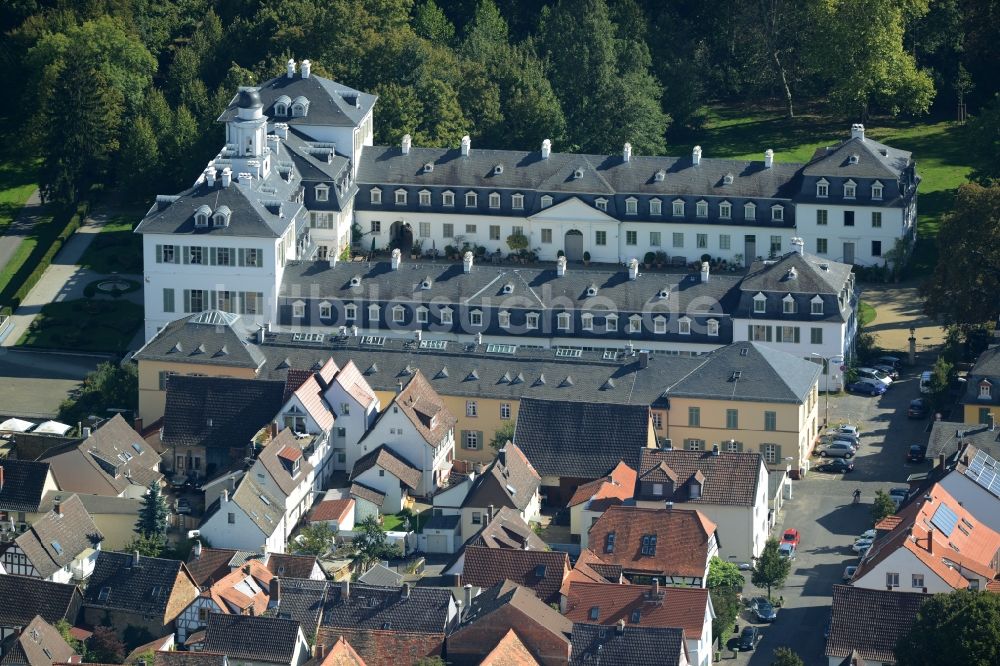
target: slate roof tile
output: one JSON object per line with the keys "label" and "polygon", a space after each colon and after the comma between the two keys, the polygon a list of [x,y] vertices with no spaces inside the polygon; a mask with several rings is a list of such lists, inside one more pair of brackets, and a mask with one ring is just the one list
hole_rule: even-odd
{"label": "slate roof tile", "polygon": [[331,584],[325,580],[320,581],[301,578],[282,578],[278,579],[280,583],[280,597],[277,601],[272,597],[265,615],[291,619],[295,621],[302,627],[305,634],[310,635],[314,634],[318,626],[324,604]]}
{"label": "slate roof tile", "polygon": [[0,577],[0,599],[5,600],[0,606],[0,626],[26,626],[36,615],[53,625],[64,619],[74,623],[82,601],[81,593],[75,585],[52,582],[32,577],[7,574]]}
{"label": "slate roof tile", "polygon": [[253,616],[210,613],[206,630],[205,647],[206,651],[226,654],[230,659],[279,664],[292,664],[296,646],[300,632],[299,623],[294,620],[275,617]]}
{"label": "slate roof tile", "polygon": [[422,476],[422,471],[411,464],[388,445],[381,445],[357,460],[351,475],[352,480],[371,468],[378,466],[390,473],[412,490],[419,486]]}
{"label": "slate roof tile", "polygon": [[499,507],[506,506],[522,511],[526,509],[537,492],[540,485],[540,477],[519,447],[512,443],[507,443],[487,469],[474,480],[462,504],[462,508],[471,507],[485,508],[489,506]]}
{"label": "slate roof tile", "polygon": [[49,464],[45,462],[38,462],[5,458],[0,463],[0,511],[11,512],[36,512],[42,500],[45,483],[50,470]]}
{"label": "slate roof tile", "polygon": [[490,548],[479,546],[467,546],[464,550],[464,564],[462,580],[475,586],[487,588],[505,580],[509,580],[532,590],[545,603],[558,602],[560,589],[570,570],[568,555],[564,552],[550,551],[521,550],[506,548]]}
{"label": "slate roof tile", "polygon": [[377,629],[422,634],[444,634],[452,601],[452,594],[448,589],[424,587],[385,588],[351,582],[349,596],[345,598],[343,586],[331,587],[324,609],[320,625],[325,628]]}
{"label": "slate roof tile", "polygon": [[8,646],[6,652],[0,662],[4,666],[50,666],[54,662],[67,662],[74,653],[73,648],[63,639],[58,630],[37,615]]}
{"label": "slate roof tile", "polygon": [[84,596],[85,606],[132,613],[153,614],[161,617],[165,614],[179,574],[186,573],[186,568],[182,561],[140,556],[138,568],[133,565],[133,554],[121,553],[101,550],[98,556]]}
{"label": "slate roof tile", "polygon": [[[693,508],[700,504],[715,504],[731,506],[753,506],[757,496],[763,460],[758,452],[721,452],[717,455],[710,451],[688,451],[676,449],[644,449],[639,468],[639,481],[643,481],[647,472],[654,471],[651,481],[660,482],[667,476],[660,466],[662,462],[676,475],[676,485],[673,493],[659,497],[636,495],[648,498],[690,504]],[[699,470],[705,478],[699,498],[691,498],[686,482]]]}
{"label": "slate roof tile", "polygon": [[625,664],[632,666],[678,666],[688,662],[684,630],[677,628],[627,626],[619,632],[618,627],[606,627],[601,625],[574,623],[572,635],[572,647],[570,664],[574,666],[595,663],[598,656],[602,663]]}
{"label": "slate roof tile", "polygon": [[86,549],[96,547],[104,538],[77,495],[71,495],[59,504],[61,513],[50,512],[34,522],[28,530],[17,537],[15,541],[35,568],[40,578],[47,578],[68,565]]}
{"label": "slate roof tile", "polygon": [[829,657],[846,657],[856,650],[868,662],[895,663],[895,648],[897,641],[908,633],[914,622],[918,611],[929,596],[917,593],[869,589],[844,585],[834,585],[829,636],[826,643],[825,654]]}

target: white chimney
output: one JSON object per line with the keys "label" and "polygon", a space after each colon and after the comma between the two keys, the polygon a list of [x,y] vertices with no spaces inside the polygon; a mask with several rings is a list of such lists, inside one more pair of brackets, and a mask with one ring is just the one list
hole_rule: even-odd
{"label": "white chimney", "polygon": [[205,171],[206,183],[209,188],[214,188],[216,179],[216,170],[214,166],[208,166]]}
{"label": "white chimney", "polygon": [[307,79],[310,77],[311,67],[311,62],[308,60],[303,60],[301,63],[301,75],[303,79]]}
{"label": "white chimney", "polygon": [[473,253],[470,251],[466,251],[463,256],[463,269],[464,273],[471,273],[473,265]]}
{"label": "white chimney", "polygon": [[466,135],[461,138],[461,153],[463,157],[469,156],[471,149],[471,141],[470,136]]}
{"label": "white chimney", "polygon": [[473,589],[471,584],[466,583],[463,588],[463,596],[464,604],[467,609],[471,607],[473,596]]}
{"label": "white chimney", "polygon": [[295,73],[296,63],[294,59],[289,59],[287,62],[287,78],[293,78]]}
{"label": "white chimney", "polygon": [[766,149],[764,156],[764,166],[769,169],[772,168],[774,159],[774,153],[772,149]]}
{"label": "white chimney", "polygon": [[274,123],[274,129],[275,133],[280,139],[287,140],[288,134],[288,123]]}
{"label": "white chimney", "polygon": [[793,237],[791,240],[791,244],[793,251],[801,255],[805,254],[804,253],[804,240],[800,237]]}
{"label": "white chimney", "polygon": [[[200,540],[196,540],[193,549],[193,553],[196,559],[200,559],[202,552],[202,544]],[[289,61],[292,62],[294,61]]]}
{"label": "white chimney", "polygon": [[229,494],[228,489],[223,488],[221,492],[221,503],[228,503],[229,499]]}
{"label": "white chimney", "polygon": [[406,134],[402,137],[401,148],[401,152],[405,155],[409,154],[411,146],[412,139],[410,134]]}
{"label": "white chimney", "polygon": [[399,270],[401,261],[401,252],[399,248],[395,248],[392,252],[391,257],[391,267],[393,271]]}
{"label": "white chimney", "polygon": [[541,154],[542,159],[549,159],[551,152],[551,142],[548,138],[542,141]]}
{"label": "white chimney", "polygon": [[232,179],[232,172],[229,167],[225,167],[222,171],[222,176],[221,183],[223,188],[227,188],[231,185]]}
{"label": "white chimney", "polygon": [[865,128],[863,124],[857,123],[852,125],[851,130],[851,138],[857,138],[864,142],[865,140]]}
{"label": "white chimney", "polygon": [[559,256],[557,259],[557,276],[561,277],[566,274],[567,265],[567,261],[565,256]]}
{"label": "white chimney", "polygon": [[702,155],[702,150],[700,146],[694,146],[692,153],[692,161],[695,166],[699,165]]}
{"label": "white chimney", "polygon": [[632,147],[630,143],[626,142],[623,148],[623,162],[630,162],[632,154]]}
{"label": "white chimney", "polygon": [[710,274],[710,267],[708,262],[701,262],[700,277],[701,282],[708,282]]}
{"label": "white chimney", "polygon": [[241,172],[238,176],[238,181],[239,185],[245,188],[249,189],[251,185],[252,181],[252,174],[248,172]]}
{"label": "white chimney", "polygon": [[629,260],[628,265],[629,280],[637,280],[639,273],[639,262],[637,258],[633,258]]}

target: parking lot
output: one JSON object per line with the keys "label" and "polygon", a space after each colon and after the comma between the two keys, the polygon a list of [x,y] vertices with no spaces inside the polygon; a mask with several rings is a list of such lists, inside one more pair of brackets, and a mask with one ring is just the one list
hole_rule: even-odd
{"label": "parking lot", "polygon": [[[857,563],[858,557],[850,550],[855,538],[871,526],[870,507],[876,491],[904,484],[908,475],[928,468],[931,463],[911,464],[905,461],[909,446],[914,443],[926,444],[928,419],[912,420],[907,418],[906,409],[910,400],[918,396],[919,367],[905,370],[900,378],[885,395],[876,398],[850,395],[830,398],[830,422],[859,424],[863,433],[861,446],[855,459],[855,470],[845,476],[811,471],[804,479],[794,482],[792,500],[785,503],[775,528],[775,535],[792,526],[800,531],[801,541],[790,575],[783,589],[773,592],[774,597],[782,596],[784,602],[774,623],[760,626],[763,637],[753,653],[740,653],[734,660],[732,652],[723,652],[723,661],[764,665],[772,663],[774,648],[785,645],[796,651],[807,664],[826,664],[824,631],[828,623],[832,586],[841,582],[845,567]],[[748,583],[743,595],[748,598],[760,595],[761,591]],[[854,506],[852,494],[859,487],[862,492],[862,504]],[[738,620],[741,628],[751,621],[747,610]],[[822,417],[825,406],[825,396],[821,396],[819,408]],[[813,460],[819,465],[820,459],[817,455]]]}

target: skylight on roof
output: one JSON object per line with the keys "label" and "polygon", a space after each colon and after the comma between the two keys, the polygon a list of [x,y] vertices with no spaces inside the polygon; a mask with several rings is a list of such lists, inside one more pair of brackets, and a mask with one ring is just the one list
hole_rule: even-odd
{"label": "skylight on roof", "polygon": [[931,519],[932,525],[942,532],[946,537],[950,537],[958,521],[958,517],[950,507],[942,502],[937,508]]}
{"label": "skylight on roof", "polygon": [[506,344],[495,344],[488,344],[486,350],[487,353],[513,355],[517,349],[516,345]]}
{"label": "skylight on roof", "polygon": [[445,350],[447,347],[447,340],[421,340],[419,344],[419,348],[422,349]]}
{"label": "skylight on roof", "polygon": [[557,348],[555,356],[561,358],[578,358],[582,357],[583,350],[579,348]]}
{"label": "skylight on roof", "polygon": [[386,339],[384,336],[362,336],[360,344],[370,346],[384,346]]}
{"label": "skylight on roof", "polygon": [[52,541],[51,544],[52,547],[58,555],[62,555],[63,553],[63,549],[59,541]]}
{"label": "skylight on roof", "polygon": [[322,343],[325,337],[324,333],[295,333],[292,338],[294,342],[299,342]]}
{"label": "skylight on roof", "polygon": [[105,586],[99,591],[98,600],[102,602],[107,602],[109,598],[111,591],[110,587]]}
{"label": "skylight on roof", "polygon": [[261,500],[265,505],[270,506],[271,503],[269,499],[262,494],[259,496]]}
{"label": "skylight on roof", "polygon": [[232,325],[239,317],[239,315],[218,310],[205,310],[188,321],[193,324],[216,325]]}
{"label": "skylight on roof", "polygon": [[603,360],[617,360],[617,356],[618,352],[614,350],[607,350],[603,352]]}
{"label": "skylight on roof", "polygon": [[142,454],[142,450],[141,446],[137,443],[132,443],[134,444],[131,444],[132,449],[138,454],[140,455]]}

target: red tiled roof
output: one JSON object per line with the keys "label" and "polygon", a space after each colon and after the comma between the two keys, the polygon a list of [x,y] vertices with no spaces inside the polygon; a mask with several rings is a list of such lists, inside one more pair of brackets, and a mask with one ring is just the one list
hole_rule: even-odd
{"label": "red tiled roof", "polygon": [[581,582],[606,583],[618,583],[621,576],[621,569],[612,565],[612,569],[616,568],[618,576],[611,580],[594,566],[604,569],[609,568],[589,549],[583,549],[572,570],[566,577],[560,590],[561,594],[566,595],[571,584]]}
{"label": "red tiled roof", "polygon": [[514,629],[509,629],[502,639],[484,659],[480,662],[480,666],[538,666],[539,662],[534,657],[517,635]]}
{"label": "red tiled roof", "polygon": [[282,402],[286,402],[313,374],[311,371],[299,369],[289,368],[286,375],[284,394]]}
{"label": "red tiled roof", "polygon": [[320,663],[320,666],[366,666],[365,662],[342,635],[334,644],[327,649],[326,655]]}
{"label": "red tiled roof", "polygon": [[334,417],[323,397],[323,390],[315,375],[310,375],[294,393],[305,409],[321,429],[328,430],[334,424]]}
{"label": "red tiled roof", "polygon": [[[703,578],[708,564],[711,541],[715,534],[716,526],[697,510],[671,508],[656,509],[630,506],[612,506],[600,516],[589,532],[589,541],[592,549],[604,562],[621,565],[626,572],[639,572],[651,575],[668,575]],[[654,554],[642,555],[644,536],[656,536]],[[608,535],[614,533],[613,552],[607,552]]]}
{"label": "red tiled roof", "polygon": [[284,446],[277,454],[277,456],[286,460],[293,462],[302,457],[302,451],[288,446]]}
{"label": "red tiled roof", "polygon": [[329,385],[339,370],[338,366],[332,357],[330,357],[317,372],[316,375],[322,382],[324,386]]}
{"label": "red tiled roof", "polygon": [[346,499],[328,500],[322,501],[316,504],[311,513],[310,518],[311,521],[342,521],[351,512],[353,512],[355,503],[353,499],[347,498]]}
{"label": "red tiled roof", "polygon": [[[565,616],[574,622],[614,625],[623,619],[628,624],[657,627],[682,627],[687,636],[702,636],[709,602],[709,592],[705,588],[660,586],[658,590],[654,587],[642,585],[621,585],[584,582],[570,584]],[[638,622],[632,622],[636,610],[640,613]],[[595,619],[591,614],[595,607],[598,613]]]}
{"label": "red tiled roof", "polygon": [[[232,571],[209,588],[201,595],[210,598],[221,608],[221,613],[230,613],[235,612],[242,614],[252,606],[257,614],[261,614],[266,610],[269,599],[269,585],[273,574],[259,560],[248,560],[243,566]],[[256,590],[250,587],[252,583]]]}
{"label": "red tiled roof", "polygon": [[464,551],[464,562],[462,581],[485,589],[507,579],[532,590],[545,603],[559,602],[559,592],[565,578],[570,570],[569,559],[567,553],[556,551],[543,551],[517,550],[506,548],[490,548],[478,546],[467,546]]}
{"label": "red tiled roof", "polygon": [[359,369],[354,365],[353,361],[348,361],[345,365],[336,375],[333,381],[341,385],[347,393],[366,409],[378,398]]}
{"label": "red tiled roof", "polygon": [[615,469],[606,477],[583,484],[577,488],[567,506],[572,507],[590,500],[615,499],[623,501],[632,498],[634,494],[637,475],[636,471],[623,462],[619,462]]}

